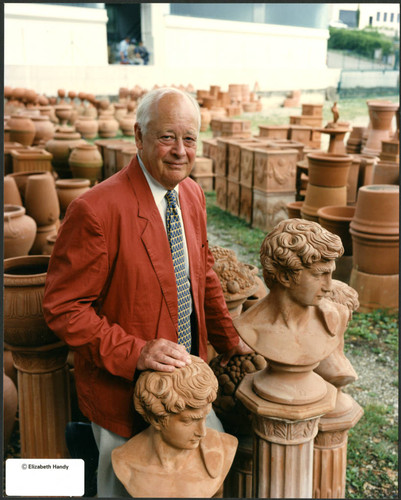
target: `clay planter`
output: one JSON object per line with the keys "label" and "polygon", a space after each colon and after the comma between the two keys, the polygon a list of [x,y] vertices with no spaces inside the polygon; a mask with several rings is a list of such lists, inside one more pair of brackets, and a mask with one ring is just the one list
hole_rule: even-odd
{"label": "clay planter", "polygon": [[315,186],[334,187],[346,186],[349,172],[352,161],[352,156],[344,154],[345,155],[326,153],[307,153],[309,183]]}
{"label": "clay planter", "polygon": [[45,115],[36,116],[31,118],[35,127],[36,131],[33,142],[33,145],[39,144],[42,141],[47,141],[53,138],[55,133],[55,128],[53,124],[50,120],[50,117]]}
{"label": "clay planter", "polygon": [[368,274],[383,275],[393,275],[399,273],[399,234],[390,236],[373,234],[356,231],[350,228],[350,232],[352,237],[353,247],[353,267],[357,270]]}
{"label": "clay planter", "polygon": [[99,124],[98,133],[99,137],[104,138],[112,138],[116,136],[118,132],[119,128],[119,124],[117,120],[113,116],[105,115],[101,115],[98,122]]}
{"label": "clay planter", "polygon": [[19,150],[28,149],[28,146],[25,146],[16,142],[12,142],[6,141],[4,143],[4,174],[7,175],[13,172],[13,168],[11,152],[13,150]]}
{"label": "clay planter", "polygon": [[47,244],[47,238],[52,235],[57,235],[58,231],[58,227],[59,227],[57,223],[49,225],[43,226],[38,226],[35,239],[32,247],[29,253],[31,255],[41,255],[43,251],[43,247]]}
{"label": "clay planter", "polygon": [[350,228],[358,232],[379,235],[393,236],[399,234],[399,187],[394,185],[370,185],[368,186],[363,186],[359,189],[356,207],[355,214],[350,224]]}
{"label": "clay planter", "polygon": [[326,206],[320,208],[317,213],[320,225],[332,233],[340,236],[344,247],[344,256],[352,255],[352,239],[349,230],[350,223],[355,213],[355,207],[349,206]]}
{"label": "clay planter", "polygon": [[52,252],[57,238],[57,234],[52,234],[46,237],[46,243],[43,245],[41,254],[44,255],[51,255]]}
{"label": "clay planter", "polygon": [[391,130],[391,126],[394,115],[400,104],[382,100],[376,100],[374,101],[367,101],[369,112],[370,123],[371,127],[368,133],[366,144],[363,150],[364,153],[380,153],[381,149],[381,141],[389,140],[392,135]]}
{"label": "clay planter", "polygon": [[26,214],[25,208],[21,206],[5,204],[4,209],[4,258],[6,259],[12,257],[27,255],[33,244],[35,239],[37,227],[35,220]]}
{"label": "clay planter", "polygon": [[23,206],[21,196],[14,178],[9,176],[4,176],[4,204],[12,205]]}
{"label": "clay planter", "polygon": [[49,260],[49,256],[34,255],[9,258],[4,260],[4,341],[11,346],[37,346],[50,344],[59,340],[47,326],[43,316],[42,303],[46,276]]}
{"label": "clay planter", "polygon": [[47,175],[52,176],[51,172],[45,171],[23,171],[25,172],[20,172],[9,174],[7,177],[13,178],[17,185],[23,204],[25,203],[25,197],[26,187],[28,179],[31,175]]}
{"label": "clay planter", "polygon": [[89,179],[92,187],[97,181],[101,181],[102,177],[102,172],[103,160],[96,145],[84,144],[75,147],[72,151],[68,161],[73,177]]}
{"label": "clay planter", "polygon": [[43,171],[52,172],[53,168],[51,162],[53,157],[51,153],[43,149],[31,148],[33,149],[28,149],[12,150],[11,153],[13,165],[13,173],[22,172],[32,171],[34,172],[39,171]]}
{"label": "clay planter", "polygon": [[4,430],[3,439],[4,437],[3,445],[5,450],[11,437],[15,422],[18,405],[18,395],[16,387],[14,383],[10,377],[6,375],[6,374],[3,368],[3,396],[4,410],[3,414]]}
{"label": "clay planter", "polygon": [[45,146],[46,150],[50,152],[53,156],[52,164],[54,169],[60,178],[71,178],[72,174],[68,163],[68,159],[73,148],[82,144],[87,144],[85,140],[81,139],[81,135],[72,128],[73,127],[60,127],[54,138],[47,142]]}
{"label": "clay planter", "polygon": [[96,137],[98,133],[98,121],[92,117],[88,116],[79,116],[75,123],[75,127],[76,131],[80,133],[84,139],[92,139]]}
{"label": "clay planter", "polygon": [[56,180],[56,190],[58,197],[61,211],[64,215],[70,202],[82,194],[90,189],[90,183],[89,179],[79,178],[74,178],[72,179],[64,179]]}
{"label": "clay planter", "polygon": [[390,161],[380,161],[374,165],[373,171],[373,175],[372,184],[399,184],[399,163]]}
{"label": "clay planter", "polygon": [[33,175],[28,177],[27,185],[25,195],[25,204],[28,215],[34,218],[38,226],[45,226],[56,223],[60,216],[60,208],[54,180],[52,176],[37,175]]}
{"label": "clay planter", "polygon": [[10,142],[17,142],[25,146],[31,146],[33,143],[36,131],[35,126],[33,122],[29,117],[20,115],[13,114],[7,123],[10,129]]}
{"label": "clay planter", "polygon": [[309,220],[317,220],[317,213],[318,209],[325,206],[338,205],[346,205],[347,193],[346,186],[338,187],[326,187],[316,186],[309,183],[306,190],[304,203],[301,210],[302,217],[307,219],[309,215],[315,218]]}
{"label": "clay planter", "polygon": [[301,218],[301,209],[303,205],[304,201],[293,201],[295,202],[290,202],[286,204],[286,206],[288,214],[288,218]]}

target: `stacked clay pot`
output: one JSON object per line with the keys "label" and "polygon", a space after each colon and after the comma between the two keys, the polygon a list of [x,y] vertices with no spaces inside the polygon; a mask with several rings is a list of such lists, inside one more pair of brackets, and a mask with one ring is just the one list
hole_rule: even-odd
{"label": "stacked clay pot", "polygon": [[42,141],[46,142],[54,137],[55,131],[55,126],[51,121],[49,116],[41,114],[42,115],[30,117],[34,125],[36,130],[33,142],[33,145],[37,145]]}
{"label": "stacked clay pot", "polygon": [[340,206],[326,206],[319,208],[318,212],[317,212],[320,225],[332,233],[341,237],[344,249],[344,256],[352,256],[352,239],[349,230],[351,221],[352,221],[355,211],[355,207],[351,206],[342,205]]}
{"label": "stacked clay pot", "polygon": [[99,123],[98,132],[99,137],[104,138],[112,138],[116,136],[118,132],[119,128],[119,122],[111,115],[105,114],[99,115],[98,125]]}
{"label": "stacked clay pot", "polygon": [[27,255],[34,243],[37,231],[37,226],[35,220],[26,214],[26,210],[23,206],[6,204],[4,207],[4,259],[9,258]]}
{"label": "stacked clay pot", "polygon": [[363,148],[362,152],[377,155],[381,152],[381,142],[390,139],[393,134],[392,125],[392,121],[400,104],[385,100],[371,100],[367,102],[369,111],[370,125],[369,123],[367,138],[365,146]]}
{"label": "stacked clay pot", "polygon": [[301,212],[303,218],[312,221],[318,222],[318,209],[324,206],[343,205],[347,205],[347,184],[349,172],[352,161],[352,156],[345,154],[337,154],[321,152],[307,153],[308,167],[308,175],[309,179]]}
{"label": "stacked clay pot", "polygon": [[58,228],[58,223],[60,215],[60,207],[56,190],[54,178],[50,175],[33,175],[28,177],[25,195],[25,204],[27,212],[35,221],[37,225],[37,230],[35,240],[30,251],[30,255],[41,255],[42,249],[46,242],[47,236],[53,234],[57,234]]}
{"label": "stacked clay pot", "polygon": [[374,166],[372,184],[399,184],[399,141],[398,137],[390,140],[382,141],[381,151],[379,155],[379,160]]}
{"label": "stacked clay pot", "polygon": [[84,139],[93,139],[97,136],[98,132],[98,122],[94,117],[80,115],[77,119],[75,123],[75,128],[77,132],[79,132]]}
{"label": "stacked clay pot", "polygon": [[394,185],[370,185],[359,188],[355,214],[350,224],[350,229],[353,245],[353,266],[350,285],[359,292],[359,300],[365,312],[379,307],[384,308],[398,306],[399,241],[399,187]]}
{"label": "stacked clay pot", "polygon": [[102,180],[102,175],[103,159],[96,145],[88,144],[81,144],[73,149],[69,157],[68,161],[73,177],[80,178],[89,179],[91,186]]}

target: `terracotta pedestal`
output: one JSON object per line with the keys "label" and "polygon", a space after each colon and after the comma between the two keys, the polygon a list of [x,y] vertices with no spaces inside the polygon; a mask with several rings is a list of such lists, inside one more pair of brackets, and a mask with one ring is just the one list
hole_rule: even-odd
{"label": "terracotta pedestal", "polygon": [[340,127],[336,128],[320,128],[316,130],[321,133],[329,134],[330,138],[329,140],[328,153],[339,154],[346,154],[346,149],[344,141],[346,133],[351,130],[347,127]]}
{"label": "terracotta pedestal", "polygon": [[313,498],[345,498],[346,469],[347,463],[347,446],[348,432],[359,420],[363,414],[363,410],[349,395],[339,392],[340,398],[346,400],[348,407],[346,411],[333,412],[321,418],[318,425],[319,431],[314,441],[313,490]]}
{"label": "terracotta pedestal", "polygon": [[324,382],[327,388],[326,395],[318,401],[310,404],[294,405],[283,404],[270,402],[259,397],[253,390],[253,384],[254,374],[245,376],[235,395],[254,415],[254,448],[252,496],[256,498],[312,498],[313,452],[313,441],[318,431],[319,418],[333,409],[335,405],[337,391],[331,384]]}

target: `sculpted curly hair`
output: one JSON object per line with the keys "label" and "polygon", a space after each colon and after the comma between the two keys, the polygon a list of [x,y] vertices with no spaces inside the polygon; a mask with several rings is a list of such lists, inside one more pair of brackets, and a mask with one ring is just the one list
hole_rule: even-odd
{"label": "sculpted curly hair", "polygon": [[209,366],[201,358],[191,355],[192,363],[181,368],[177,368],[172,372],[164,372],[147,370],[140,375],[135,386],[134,397],[134,404],[137,411],[151,425],[156,422],[163,423],[170,413],[177,414],[188,408],[193,409],[200,408],[212,402],[216,399],[218,387],[217,379]]}
{"label": "sculpted curly hair", "polygon": [[278,273],[285,273],[297,283],[299,272],[304,268],[321,261],[331,261],[341,256],[344,251],[340,237],[329,232],[316,222],[295,218],[281,221],[265,238],[261,246],[260,259],[263,269],[263,274],[267,287],[271,288],[277,280]]}

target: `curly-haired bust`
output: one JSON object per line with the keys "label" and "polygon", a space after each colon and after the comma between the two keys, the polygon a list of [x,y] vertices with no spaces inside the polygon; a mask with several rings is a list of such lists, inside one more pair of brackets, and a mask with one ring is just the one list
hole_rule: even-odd
{"label": "curly-haired bust", "polygon": [[195,356],[191,356],[191,363],[182,368],[177,368],[172,372],[144,371],[139,377],[135,387],[134,400],[135,408],[150,425],[146,430],[135,436],[112,452],[112,462],[115,473],[132,497],[210,497],[217,492],[229,470],[234,457],[238,442],[235,437],[205,427],[206,418],[217,395],[218,383],[213,371],[203,360]]}
{"label": "curly-haired bust", "polygon": [[338,346],[347,324],[349,313],[347,306],[329,300],[329,295],[332,289],[332,274],[335,269],[335,260],[343,254],[342,240],[315,222],[302,219],[288,219],[280,222],[265,238],[261,246],[260,257],[265,281],[270,291],[268,295],[234,320],[235,327],[245,342],[256,351],[272,361],[294,365],[307,365],[320,361],[325,358]]}

